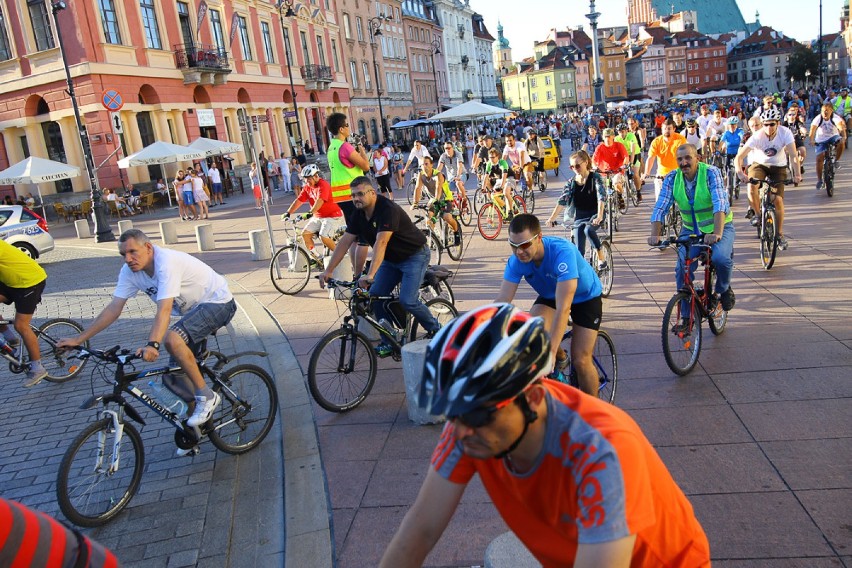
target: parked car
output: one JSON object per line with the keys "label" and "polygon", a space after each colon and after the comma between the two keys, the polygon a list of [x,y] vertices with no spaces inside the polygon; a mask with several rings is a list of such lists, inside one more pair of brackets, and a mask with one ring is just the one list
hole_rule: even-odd
{"label": "parked car", "polygon": [[540,136],[539,139],[544,150],[544,166],[545,170],[553,170],[554,175],[558,175],[558,172],[560,164],[560,145],[561,145],[560,141],[555,141],[549,136]]}
{"label": "parked car", "polygon": [[18,248],[31,257],[35,259],[47,252],[51,251],[55,248],[54,239],[50,234],[46,220],[34,212],[20,205],[5,205],[0,207],[0,238]]}

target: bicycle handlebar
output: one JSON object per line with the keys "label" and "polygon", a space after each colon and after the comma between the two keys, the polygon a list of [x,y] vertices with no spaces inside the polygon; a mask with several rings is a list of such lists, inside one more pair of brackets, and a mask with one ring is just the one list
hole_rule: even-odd
{"label": "bicycle handlebar", "polygon": [[685,237],[671,236],[666,239],[661,239],[660,244],[659,245],[650,247],[649,250],[663,250],[671,246],[685,245],[702,247],[703,248],[711,248],[711,245],[704,243],[705,234],[699,235],[689,235]]}
{"label": "bicycle handlebar", "polygon": [[77,357],[81,359],[86,359],[92,357],[102,361],[124,365],[142,357],[127,349],[123,349],[118,345],[106,350],[100,350],[82,347],[80,345],[67,348],[78,351]]}
{"label": "bicycle handlebar", "polygon": [[755,185],[762,185],[771,186],[780,184],[783,185],[791,185],[795,183],[793,180],[773,181],[764,179],[762,180],[754,178],[749,178],[748,183]]}

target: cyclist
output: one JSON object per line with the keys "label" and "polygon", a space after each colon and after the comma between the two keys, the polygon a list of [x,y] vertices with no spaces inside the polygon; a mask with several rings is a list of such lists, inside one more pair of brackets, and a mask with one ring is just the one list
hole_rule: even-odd
{"label": "cyclist", "polygon": [[808,136],[808,130],[805,125],[802,111],[801,113],[797,103],[792,103],[788,108],[783,123],[783,125],[790,129],[793,134],[797,153],[797,162],[800,169],[800,173],[804,174],[804,161],[806,157],[806,153],[805,140]]}
{"label": "cyclist", "polygon": [[712,154],[716,152],[716,142],[726,130],[726,123],[722,116],[722,112],[720,108],[713,111],[713,117],[708,123],[707,127],[704,133],[705,141],[705,145],[709,142],[709,149],[710,153],[706,156],[708,160],[712,158]]}
{"label": "cyclist", "polygon": [[483,174],[485,164],[489,161],[489,153],[492,148],[494,148],[494,139],[490,134],[483,137],[476,151],[472,168],[481,178],[482,172]]}
{"label": "cyclist", "polygon": [[707,104],[702,104],[700,108],[700,113],[696,120],[697,127],[699,134],[703,137],[707,130],[710,121],[713,118],[711,113]]}
{"label": "cyclist", "polygon": [[591,156],[593,156],[596,150],[597,146],[601,144],[602,142],[597,126],[591,123],[588,128],[588,133],[583,142],[582,148],[581,149],[585,151]]}
{"label": "cyclist", "polygon": [[545,175],[544,162],[545,151],[539,138],[535,130],[531,130],[524,144],[527,155],[531,161],[525,165],[525,174],[527,181],[527,187],[533,188],[532,179],[534,170]]}
{"label": "cyclist", "polygon": [[[346,248],[361,239],[373,247],[373,257],[368,271],[357,280],[360,287],[368,288],[371,296],[389,295],[396,286],[400,285],[399,300],[401,307],[411,314],[428,333],[435,333],[441,325],[419,298],[419,289],[431,256],[424,233],[416,227],[404,210],[396,203],[376,193],[368,177],[362,175],[351,182],[352,199],[356,210],[325,271],[317,277],[323,287],[343,258]],[[385,303],[376,301],[372,305],[377,319],[390,321]],[[380,357],[386,357],[393,352],[392,346],[383,341],[374,349]]]}
{"label": "cyclist", "polygon": [[629,159],[627,164],[631,167],[627,175],[632,175],[634,180],[638,180],[639,176],[639,169],[641,162],[641,148],[636,134],[630,131],[627,124],[623,122],[616,127],[618,135],[614,138],[615,142],[620,143],[624,146],[628,153]]}
{"label": "cyclist", "polygon": [[[461,239],[460,227],[456,219],[452,214],[453,206],[453,195],[443,175],[438,169],[434,168],[431,156],[424,158],[422,168],[418,174],[415,189],[412,210],[419,204],[424,186],[431,196],[427,206],[432,217],[442,216],[445,222],[449,225],[453,232],[454,242],[446,245],[452,246],[458,243]],[[453,151],[456,157],[460,160],[460,153]],[[434,223],[430,217],[429,224]]]}
{"label": "cyclist", "polygon": [[[734,161],[739,148],[743,141],[744,132],[739,126],[739,120],[735,115],[727,119],[727,129],[720,138],[721,150],[725,152],[725,169],[734,168]],[[739,178],[736,183],[739,184]]]}
{"label": "cyclist", "polygon": [[[742,146],[738,152],[735,161],[738,175],[745,184],[751,178],[771,181],[775,198],[774,203],[777,215],[777,236],[779,248],[787,250],[788,242],[783,232],[784,207],[783,203],[784,187],[783,181],[787,179],[787,163],[797,164],[793,133],[787,128],[780,125],[781,114],[777,107],[772,107],[761,113],[762,128],[756,131]],[[748,195],[750,207],[745,216],[755,226],[759,223],[755,212],[760,210],[759,196],[756,186],[750,185]],[[742,160],[745,155],[754,152],[747,176],[742,170]],[[801,174],[798,168],[794,168],[793,177],[796,183],[801,182]]]}
{"label": "cyclist", "polygon": [[405,165],[402,170],[403,177],[404,176],[408,168],[414,159],[416,158],[418,162],[418,168],[422,168],[424,157],[431,157],[427,148],[422,144],[420,140],[415,140],[414,145],[410,153]]}
{"label": "cyclist", "polygon": [[630,157],[624,145],[615,141],[615,131],[611,128],[606,128],[603,132],[603,144],[599,145],[596,149],[592,159],[594,165],[599,171],[607,173],[614,172],[612,179],[613,186],[617,192],[619,207],[623,207],[624,201],[624,187],[625,177],[619,170],[628,166],[630,162]]}
{"label": "cyclist", "polygon": [[461,199],[466,199],[466,193],[462,176],[466,171],[462,157],[462,153],[457,151],[451,143],[445,143],[443,152],[438,160],[437,171],[443,172],[448,183],[452,191],[457,191]]}
{"label": "cyclist", "polygon": [[765,95],[762,100],[762,106],[758,107],[753,113],[753,117],[761,118],[763,112],[772,108],[777,108],[776,100],[774,96],[770,94],[771,95]]}
{"label": "cyclist", "polygon": [[680,134],[684,134],[686,129],[686,125],[684,117],[684,112],[680,110],[675,110],[672,115],[672,119],[675,125],[675,131]]}
{"label": "cyclist", "polygon": [[11,348],[19,348],[21,340],[28,351],[30,361],[23,387],[31,387],[37,384],[47,376],[47,371],[43,368],[38,340],[30,325],[46,284],[47,275],[44,269],[26,254],[4,240],[0,238],[0,303],[8,305],[15,303],[14,327],[21,339],[5,325],[0,326],[0,331]]}
{"label": "cyclist", "polygon": [[[692,144],[683,144],[677,150],[678,169],[669,173],[663,181],[663,186],[651,216],[651,233],[648,239],[649,246],[659,245],[662,224],[672,205],[676,205],[681,214],[683,225],[680,237],[703,234],[705,244],[712,245],[712,261],[716,269],[716,280],[714,293],[720,297],[723,310],[730,311],[735,305],[735,295],[731,285],[735,232],[732,220],[733,216],[721,173],[718,168],[698,161],[697,150]],[[694,258],[700,251],[680,247],[676,271],[676,286],[680,287],[684,280],[684,269],[687,252]],[[694,262],[691,266],[691,279],[697,266]],[[688,319],[688,314],[684,314],[684,319]]]}
{"label": "cyclist", "polygon": [[[502,155],[502,159],[508,163],[514,176],[518,176],[523,172],[523,176],[531,176],[531,172],[526,171],[527,164],[531,161],[527,154],[525,145],[522,142],[516,141],[515,135],[510,133],[506,137],[506,145],[503,150]],[[528,187],[531,186],[531,177],[527,177],[527,181]]]}
{"label": "cyclist", "polygon": [[817,190],[821,190],[823,186],[822,178],[825,153],[831,143],[836,145],[836,160],[842,156],[845,146],[843,142],[847,135],[845,121],[834,112],[834,106],[826,102],[822,107],[819,115],[814,118],[810,125],[809,140],[815,147],[816,158]]}
{"label": "cyclist", "polygon": [[515,296],[521,279],[525,279],[538,294],[531,311],[532,315],[542,317],[552,339],[550,349],[556,363],[556,371],[560,372],[567,357],[559,345],[570,319],[572,324],[571,359],[576,369],[580,390],[597,397],[598,386],[598,374],[593,361],[593,351],[602,316],[601,281],[574,244],[562,238],[542,236],[538,217],[524,213],[513,218],[509,228],[509,244],[514,254],[508,259],[499,293],[495,301],[510,303]]}
{"label": "cyclist", "polygon": [[833,101],[834,112],[839,115],[844,119],[847,129],[852,128],[852,96],[849,95],[848,88],[844,87],[840,89],[840,95],[836,98]]}
{"label": "cyclist", "polygon": [[343,213],[339,206],[333,201],[330,184],[321,178],[319,170],[316,165],[310,164],[302,168],[300,176],[305,182],[301,192],[283,215],[281,219],[287,219],[305,203],[309,203],[310,209],[305,217],[310,221],[303,227],[302,238],[310,256],[318,265],[322,266],[322,260],[315,252],[314,237],[318,235],[328,251],[333,251],[335,247],[334,237],[343,225]]}
{"label": "cyclist", "polygon": [[[604,217],[606,194],[603,180],[599,173],[592,171],[592,160],[586,152],[581,150],[571,155],[570,160],[570,168],[576,173],[571,181],[566,184],[565,188],[548,220],[548,224],[554,225],[557,217],[562,208],[566,208],[565,218],[574,217],[573,225],[574,241],[580,253],[585,253],[585,241],[587,237],[598,255],[598,268],[602,270],[607,268],[605,257],[596,229],[602,222]],[[573,208],[574,214],[570,215]]]}
{"label": "cyclist", "polygon": [[427,350],[425,371],[419,396],[421,408],[449,417],[417,497],[384,554],[380,568],[420,567],[450,522],[470,480],[477,473],[499,514],[543,566],[556,566],[626,568],[630,566],[675,566],[706,567],[710,565],[710,546],[691,504],[635,421],[619,408],[542,377],[552,362],[547,353],[548,339],[545,322],[506,304],[487,305],[457,318],[436,336]]}
{"label": "cyclist", "polygon": [[[666,175],[671,171],[677,168],[677,162],[675,153],[678,147],[686,142],[685,138],[681,135],[675,132],[675,127],[674,122],[670,119],[666,119],[662,128],[662,135],[655,138],[650,146],[643,174],[638,185],[640,188],[644,183],[644,179],[651,171],[656,161],[659,160],[656,173],[658,178]],[[658,199],[661,187],[661,179],[655,179],[655,200]]]}
{"label": "cyclist", "polygon": [[[236,304],[225,279],[206,264],[189,254],[153,245],[145,233],[137,229],[129,229],[119,237],[119,251],[126,264],[121,268],[113,298],[89,327],[76,337],[60,340],[59,347],[79,345],[105,329],[118,319],[127,301],[141,291],[158,304],[148,343],[135,352],[147,362],[155,361],[159,356],[161,345],[165,347],[173,362],[178,364],[194,386],[196,403],[194,412],[187,421],[188,426],[199,426],[209,420],[214,410],[221,402],[221,397],[207,386],[196,361],[196,355],[207,336],[229,323],[236,311]],[[169,326],[171,314],[180,316],[180,320]]]}
{"label": "cyclist", "polygon": [[513,190],[515,186],[515,182],[514,178],[509,176],[511,170],[509,165],[505,160],[500,159],[500,155],[496,148],[492,148],[489,152],[489,161],[485,166],[485,170],[483,187],[489,191],[493,191],[502,190],[504,211],[506,218],[511,217],[513,209]]}
{"label": "cyclist", "polygon": [[706,155],[706,139],[699,129],[696,119],[686,119],[686,129],[683,134],[687,143],[693,144],[699,150],[699,158],[703,160]]}
{"label": "cyclist", "polygon": [[[639,121],[636,117],[629,117],[628,122],[629,132],[635,136],[639,147],[639,151],[635,158],[636,181],[643,174],[643,167],[642,154],[648,146],[647,132],[646,129]],[[637,197],[640,202],[641,200],[641,186],[637,185]]]}

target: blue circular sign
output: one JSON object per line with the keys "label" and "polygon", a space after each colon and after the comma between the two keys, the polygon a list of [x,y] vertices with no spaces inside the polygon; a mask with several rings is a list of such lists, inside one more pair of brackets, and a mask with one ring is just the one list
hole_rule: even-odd
{"label": "blue circular sign", "polygon": [[102,104],[108,111],[117,111],[121,109],[124,103],[121,95],[116,89],[108,89],[103,91],[102,96]]}

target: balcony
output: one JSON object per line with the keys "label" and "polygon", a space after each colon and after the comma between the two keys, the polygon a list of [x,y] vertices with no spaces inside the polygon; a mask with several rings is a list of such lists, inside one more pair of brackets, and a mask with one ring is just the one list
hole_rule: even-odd
{"label": "balcony", "polygon": [[228,59],[227,51],[216,46],[199,44],[176,44],[173,49],[176,67],[181,70],[184,76],[184,84],[202,84],[219,85],[227,83],[227,76],[232,72]]}
{"label": "balcony", "polygon": [[301,74],[305,83],[305,90],[316,90],[320,91],[327,90],[332,79],[332,72],[330,66],[325,66],[310,64],[301,66]]}

